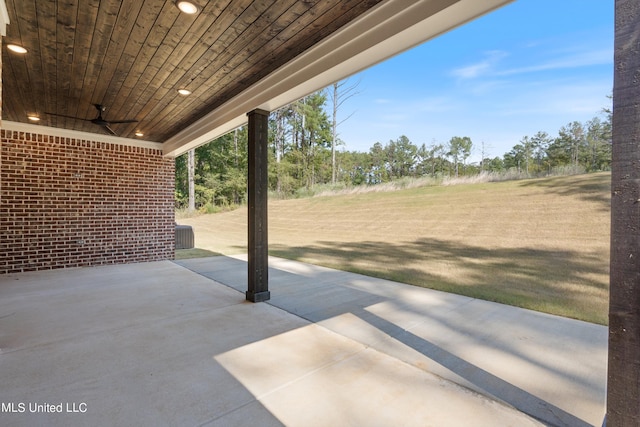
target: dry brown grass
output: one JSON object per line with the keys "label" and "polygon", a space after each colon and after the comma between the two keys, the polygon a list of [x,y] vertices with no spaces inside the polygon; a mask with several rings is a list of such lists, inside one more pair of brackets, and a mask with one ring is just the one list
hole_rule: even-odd
{"label": "dry brown grass", "polygon": [[[607,322],[608,287],[610,174],[595,174],[508,182],[415,188],[392,192],[370,193],[271,202],[269,206],[269,254],[504,303],[602,324]],[[194,226],[197,247],[219,253],[229,254],[246,252],[247,209],[239,209],[235,211],[184,219],[179,222]]]}

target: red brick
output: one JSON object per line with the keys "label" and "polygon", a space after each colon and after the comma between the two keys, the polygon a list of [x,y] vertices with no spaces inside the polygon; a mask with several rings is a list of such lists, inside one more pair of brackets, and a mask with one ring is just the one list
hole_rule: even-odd
{"label": "red brick", "polygon": [[163,157],[161,150],[19,132],[0,130],[0,232],[2,239],[0,250],[0,273],[57,268],[147,261],[173,258],[174,248],[174,161]]}

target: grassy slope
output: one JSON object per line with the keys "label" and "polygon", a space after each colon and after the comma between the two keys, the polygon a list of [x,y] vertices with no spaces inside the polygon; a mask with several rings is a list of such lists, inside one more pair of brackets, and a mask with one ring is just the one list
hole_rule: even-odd
{"label": "grassy slope", "polygon": [[[270,254],[470,296],[603,324],[607,322],[608,287],[610,174],[598,174],[519,181],[418,188],[385,193],[374,193],[271,202],[269,208],[269,230]],[[179,220],[180,223],[194,225],[197,247],[225,254],[246,252],[246,208],[236,211]]]}

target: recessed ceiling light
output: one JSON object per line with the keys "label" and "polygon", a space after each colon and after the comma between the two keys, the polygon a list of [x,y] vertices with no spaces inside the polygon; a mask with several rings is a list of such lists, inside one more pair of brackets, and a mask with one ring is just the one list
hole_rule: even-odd
{"label": "recessed ceiling light", "polygon": [[24,48],[24,47],[14,44],[7,44],[7,48],[14,52],[22,54],[27,53],[27,49]]}
{"label": "recessed ceiling light", "polygon": [[177,90],[180,95],[186,96],[191,94],[192,92],[186,89],[182,88]]}
{"label": "recessed ceiling light", "polygon": [[144,133],[140,131],[136,131],[135,134],[135,136],[140,137],[144,136]]}
{"label": "recessed ceiling light", "polygon": [[176,2],[176,6],[184,13],[189,14],[195,14],[199,12],[199,7],[193,3],[189,1],[180,0]]}
{"label": "recessed ceiling light", "polygon": [[40,121],[40,118],[38,116],[34,115],[28,115],[28,119],[32,121],[36,121],[34,122]]}

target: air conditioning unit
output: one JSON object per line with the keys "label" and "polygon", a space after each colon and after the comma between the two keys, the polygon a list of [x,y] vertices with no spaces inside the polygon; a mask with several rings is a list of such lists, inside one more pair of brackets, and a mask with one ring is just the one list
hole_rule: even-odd
{"label": "air conditioning unit", "polygon": [[194,248],[194,233],[192,227],[187,225],[176,225],[175,236],[175,249],[190,249]]}

